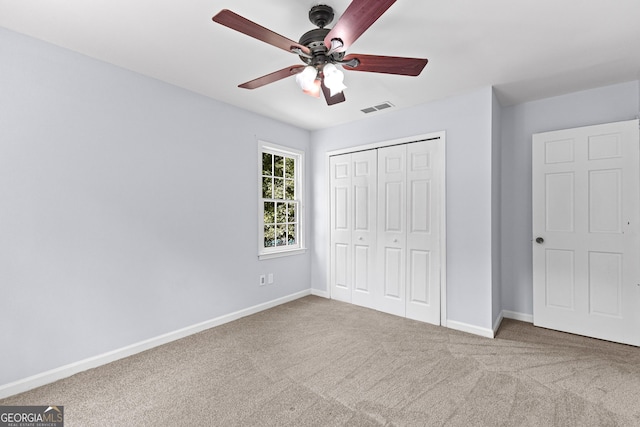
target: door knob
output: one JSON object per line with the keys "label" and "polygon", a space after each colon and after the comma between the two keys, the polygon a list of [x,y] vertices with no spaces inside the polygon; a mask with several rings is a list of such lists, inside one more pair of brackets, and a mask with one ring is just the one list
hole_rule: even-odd
{"label": "door knob", "polygon": [[541,244],[545,241],[544,240],[542,237],[538,237],[535,239],[536,243]]}

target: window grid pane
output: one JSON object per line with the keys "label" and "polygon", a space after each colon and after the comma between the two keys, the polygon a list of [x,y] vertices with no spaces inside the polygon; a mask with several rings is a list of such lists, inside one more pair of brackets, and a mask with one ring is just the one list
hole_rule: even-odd
{"label": "window grid pane", "polygon": [[262,175],[265,176],[272,176],[273,174],[273,156],[272,154],[267,152],[263,152],[262,158],[263,162],[262,171],[263,169]]}
{"label": "window grid pane", "polygon": [[285,159],[285,178],[291,178],[291,179],[295,178],[295,161],[293,158],[287,157]]}
{"label": "window grid pane", "polygon": [[263,199],[272,199],[273,197],[273,179],[270,177],[263,177],[262,180],[262,195]]}
{"label": "window grid pane", "polygon": [[284,177],[284,158],[281,156],[275,155],[274,158],[274,176],[279,177]]}
{"label": "window grid pane", "polygon": [[274,178],[274,189],[273,198],[276,199],[284,200],[285,198],[285,184],[284,179],[280,178]]}
{"label": "window grid pane", "polygon": [[288,200],[294,200],[295,198],[295,180],[291,179],[285,179],[285,199]]}
{"label": "window grid pane", "polygon": [[295,245],[296,243],[297,238],[296,231],[296,226],[295,224],[292,224],[288,225],[288,244],[291,245]]}

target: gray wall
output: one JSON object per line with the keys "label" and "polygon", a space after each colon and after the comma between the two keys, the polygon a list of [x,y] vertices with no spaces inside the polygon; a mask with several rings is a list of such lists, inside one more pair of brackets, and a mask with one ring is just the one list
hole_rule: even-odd
{"label": "gray wall", "polygon": [[[310,254],[265,261],[257,260],[258,138],[308,151],[309,132],[249,113],[172,86],[0,28],[0,378],[1,385],[296,292],[309,289]],[[258,288],[258,274],[272,272],[276,284]]]}
{"label": "gray wall", "polygon": [[531,138],[532,134],[542,132],[632,119],[636,118],[640,110],[638,82],[634,81],[532,102],[504,108],[502,114],[502,287],[502,309],[525,314],[533,314],[532,277],[532,241]]}
{"label": "gray wall", "polygon": [[492,211],[492,89],[487,87],[468,94],[397,111],[389,111],[351,124],[312,133],[313,172],[312,181],[314,202],[313,223],[313,234],[312,287],[327,292],[327,257],[329,221],[328,216],[326,155],[328,151],[438,131],[446,131],[447,239],[447,319],[484,328],[492,327]]}

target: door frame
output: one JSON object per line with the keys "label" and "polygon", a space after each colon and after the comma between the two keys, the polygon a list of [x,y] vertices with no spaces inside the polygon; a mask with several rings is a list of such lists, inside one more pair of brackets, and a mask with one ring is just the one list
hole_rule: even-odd
{"label": "door frame", "polygon": [[327,219],[326,228],[328,238],[326,246],[327,261],[326,270],[326,285],[328,298],[331,298],[331,258],[329,255],[331,252],[331,226],[330,222],[331,214],[331,188],[330,181],[331,177],[330,162],[330,157],[336,155],[347,154],[362,151],[429,140],[434,141],[440,146],[441,157],[437,160],[440,164],[442,176],[441,177],[440,200],[439,200],[441,220],[440,223],[440,251],[441,255],[440,270],[440,325],[446,327],[447,325],[447,301],[446,250],[446,138],[446,132],[444,131],[430,133],[417,135],[392,140],[388,140],[336,150],[329,151],[325,153],[325,165],[326,187],[325,194]]}

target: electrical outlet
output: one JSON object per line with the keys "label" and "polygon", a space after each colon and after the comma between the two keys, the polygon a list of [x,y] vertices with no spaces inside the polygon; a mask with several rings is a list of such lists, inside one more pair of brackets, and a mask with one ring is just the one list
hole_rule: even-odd
{"label": "electrical outlet", "polygon": [[274,278],[273,273],[269,273],[268,276],[268,284],[273,284],[274,282]]}
{"label": "electrical outlet", "polygon": [[264,286],[266,283],[266,278],[264,274],[259,276],[259,286]]}

